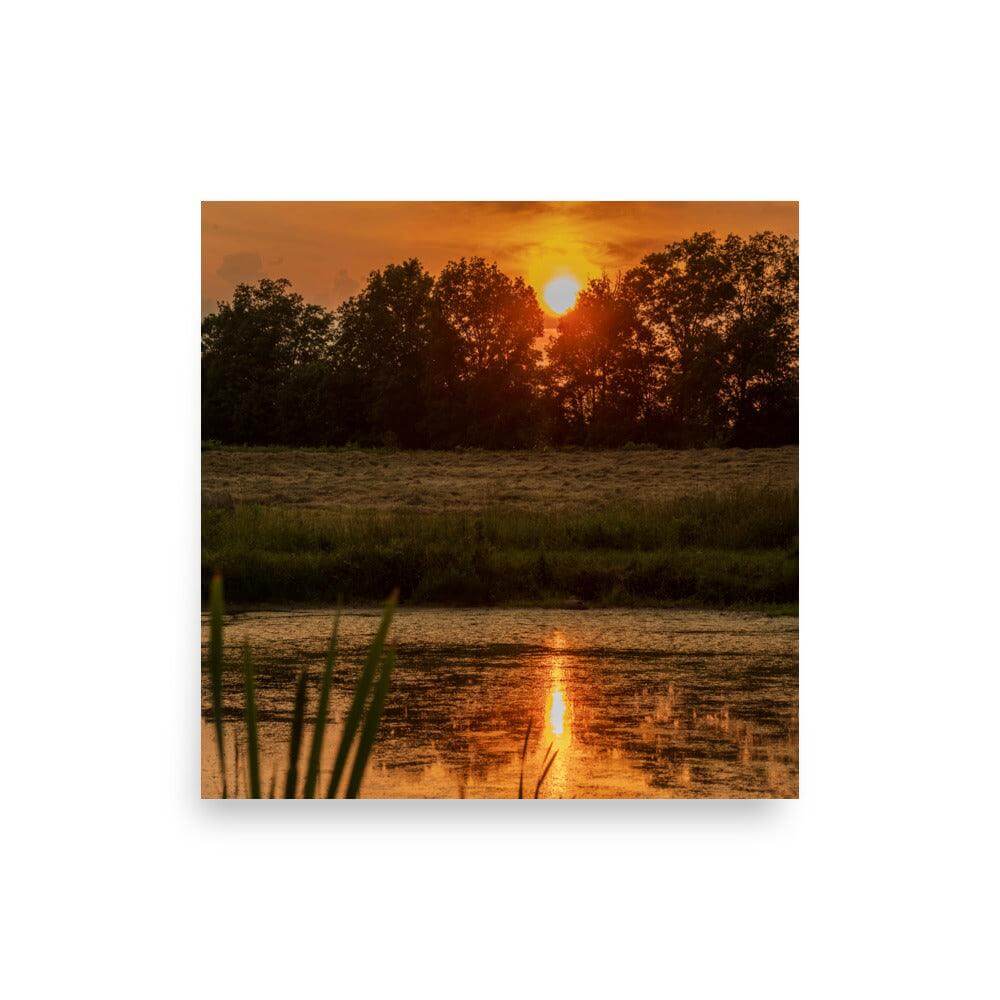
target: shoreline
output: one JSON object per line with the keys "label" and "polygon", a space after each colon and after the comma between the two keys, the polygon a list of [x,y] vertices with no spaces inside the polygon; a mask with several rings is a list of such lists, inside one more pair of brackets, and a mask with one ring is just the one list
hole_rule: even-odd
{"label": "shoreline", "polygon": [[[550,601],[480,604],[434,603],[400,601],[399,611],[414,610],[547,610],[573,612],[606,611],[641,611],[656,610],[747,614],[775,618],[799,618],[799,602],[763,604],[715,605],[700,603],[670,602],[656,602],[617,604],[554,600]],[[286,602],[226,602],[226,616],[244,614],[336,611],[337,605],[324,600]],[[380,612],[383,605],[369,601],[343,603],[342,610]],[[208,602],[202,601],[201,615],[209,614]]]}

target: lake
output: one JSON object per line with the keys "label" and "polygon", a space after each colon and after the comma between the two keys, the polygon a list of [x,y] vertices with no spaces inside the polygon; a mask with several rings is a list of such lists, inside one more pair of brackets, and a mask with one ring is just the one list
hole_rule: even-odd
{"label": "lake", "polygon": [[[362,797],[516,797],[526,726],[533,724],[524,776],[525,796],[533,796],[546,753],[556,754],[539,792],[541,798],[798,797],[798,619],[741,613],[677,610],[441,609],[405,608],[398,610],[389,636],[397,642],[398,658],[378,740],[362,788]],[[333,609],[250,612],[225,616],[227,770],[232,783],[236,738],[242,763],[246,760],[239,714],[244,700],[236,653],[248,642],[257,666],[263,788],[283,783],[296,677],[303,664],[309,669],[312,710],[333,619]],[[358,670],[379,619],[380,609],[348,609],[342,614],[338,658],[323,764],[327,776]],[[207,680],[203,678],[202,795],[214,798],[221,790]],[[203,643],[207,643],[207,615],[203,617]]]}

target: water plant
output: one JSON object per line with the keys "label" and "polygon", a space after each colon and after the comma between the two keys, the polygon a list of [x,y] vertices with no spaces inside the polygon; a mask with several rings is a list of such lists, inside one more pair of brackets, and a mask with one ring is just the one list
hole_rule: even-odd
{"label": "water plant", "polygon": [[[356,683],[351,704],[337,750],[333,770],[326,791],[326,798],[336,798],[343,772],[353,749],[354,755],[344,797],[359,798],[365,772],[378,732],[395,662],[395,649],[386,649],[387,635],[399,595],[394,591],[385,604],[381,620]],[[223,582],[220,574],[214,574],[210,588],[210,618],[208,664],[211,694],[212,720],[220,766],[222,798],[230,797],[225,765],[223,707],[224,611]],[[316,798],[336,655],[339,609],[334,622],[320,686],[317,711],[301,793],[302,798]],[[243,652],[244,725],[246,729],[247,789],[250,798],[261,798],[259,726],[256,699],[256,676],[250,649],[245,645]],[[307,678],[303,669],[298,676],[289,745],[287,774],[283,789],[285,798],[299,797],[298,764],[305,734],[305,708],[307,697]],[[240,761],[236,743],[236,781],[231,797],[238,797]],[[277,790],[276,774],[272,776],[268,797],[274,797]]]}
{"label": "water plant", "polygon": [[[551,742],[545,753],[541,772],[536,784],[534,794],[535,799],[539,798],[542,785],[558,753],[558,749],[553,752],[553,746]],[[524,774],[526,757],[532,728],[532,721],[529,719],[525,734],[520,757],[520,774],[517,798],[524,799]]]}

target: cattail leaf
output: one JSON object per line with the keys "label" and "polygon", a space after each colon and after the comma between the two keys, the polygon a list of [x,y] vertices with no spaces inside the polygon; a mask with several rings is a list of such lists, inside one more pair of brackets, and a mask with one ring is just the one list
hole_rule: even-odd
{"label": "cattail leaf", "polygon": [[225,762],[222,710],[223,648],[223,626],[224,604],[222,578],[217,572],[212,578],[210,588],[210,606],[209,665],[213,719],[222,785],[222,798],[228,797]]}
{"label": "cattail leaf", "polygon": [[518,799],[523,799],[523,792],[524,774],[526,755],[533,721],[529,718],[521,753],[520,764],[520,774],[518,790]]}
{"label": "cattail leaf", "polygon": [[357,798],[370,754],[374,744],[388,691],[391,676],[395,663],[396,651],[392,647],[385,655],[361,734],[345,796],[347,798]]}
{"label": "cattail leaf", "polygon": [[258,725],[255,691],[255,674],[249,645],[244,645],[244,666],[245,717],[247,734],[247,746],[249,789],[250,798],[261,798]]}
{"label": "cattail leaf", "polygon": [[538,780],[534,795],[535,800],[539,797],[540,790],[545,779],[558,753],[557,749],[548,760]]}
{"label": "cattail leaf", "polygon": [[339,607],[336,613],[321,682],[316,718],[310,750],[303,794],[303,798],[314,798],[318,776],[328,716],[328,710],[333,670],[336,657],[340,612]]}
{"label": "cattail leaf", "polygon": [[362,715],[382,654],[385,642],[398,599],[398,591],[394,591],[386,603],[381,621],[356,684],[353,698],[346,717],[326,794],[327,799],[335,797],[355,735],[361,722]]}
{"label": "cattail leaf", "polygon": [[297,792],[298,776],[298,767],[301,750],[304,728],[306,696],[306,684],[307,676],[304,666],[300,671],[297,682],[295,695],[292,726],[289,749],[288,769],[285,782],[284,795],[286,799],[295,798]]}

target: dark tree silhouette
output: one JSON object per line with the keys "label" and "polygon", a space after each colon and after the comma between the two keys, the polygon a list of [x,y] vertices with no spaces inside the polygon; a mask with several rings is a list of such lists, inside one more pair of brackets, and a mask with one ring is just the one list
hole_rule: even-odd
{"label": "dark tree silhouette", "polygon": [[462,259],[444,266],[434,291],[440,319],[457,343],[459,355],[459,382],[467,442],[490,447],[514,447],[529,444],[539,437],[540,352],[533,346],[543,333],[544,319],[534,292],[521,278],[512,279],[482,258]]}
{"label": "dark tree silhouette", "polygon": [[722,246],[722,253],[730,264],[729,279],[732,287],[725,318],[723,403],[730,429],[731,444],[768,444],[797,439],[798,381],[798,242],[772,233],[760,233],[744,241],[731,235]]}
{"label": "dark tree silhouette", "polygon": [[333,315],[320,306],[306,304],[301,295],[291,292],[289,280],[262,278],[256,285],[240,284],[235,288],[231,303],[219,303],[218,311],[202,319],[202,432],[205,437],[233,443],[267,443],[316,438],[310,432],[329,395]]}
{"label": "dark tree silhouette", "polygon": [[548,384],[556,407],[557,437],[561,440],[594,445],[614,445],[649,438],[656,417],[661,364],[656,356],[653,335],[638,319],[637,302],[623,281],[612,282],[607,276],[593,280],[581,291],[573,308],[559,320],[558,333],[548,348]]}
{"label": "dark tree silhouette", "polygon": [[347,404],[342,421],[343,431],[350,439],[426,447],[447,420],[440,410],[449,406],[449,391],[453,384],[456,353],[453,334],[440,322],[433,297],[434,279],[413,259],[372,272],[365,289],[342,305],[337,314],[336,366],[337,380]]}
{"label": "dark tree silhouette", "polygon": [[717,253],[717,242],[713,234],[696,234],[689,239],[670,245],[661,252],[647,255],[639,265],[627,273],[626,281],[637,302],[640,319],[653,334],[664,369],[664,403],[675,426],[682,428],[685,440],[704,443],[716,436],[723,422],[720,410],[720,396],[723,380],[721,314],[727,295],[726,266]]}
{"label": "dark tree silhouette", "polygon": [[695,234],[646,257],[617,281],[604,277],[591,281],[559,324],[543,366],[537,345],[543,332],[543,317],[533,289],[479,257],[449,262],[436,280],[414,259],[372,272],[364,289],[333,313],[303,301],[285,278],[240,285],[202,324],[202,386],[203,436],[231,443],[339,444],[397,444],[403,447],[523,447],[546,441],[610,447],[637,441],[678,447],[703,444],[770,445],[796,442],[798,415],[798,241],[769,232],[745,238]]}
{"label": "dark tree silhouette", "polygon": [[626,282],[638,305],[638,315],[655,337],[664,368],[664,404],[689,443],[756,443],[754,429],[764,429],[761,406],[781,406],[782,418],[766,432],[787,440],[797,440],[797,383],[798,299],[797,240],[765,232],[744,240],[734,235],[721,242],[713,234],[703,233],[667,246],[662,252],[651,254],[626,275]]}

